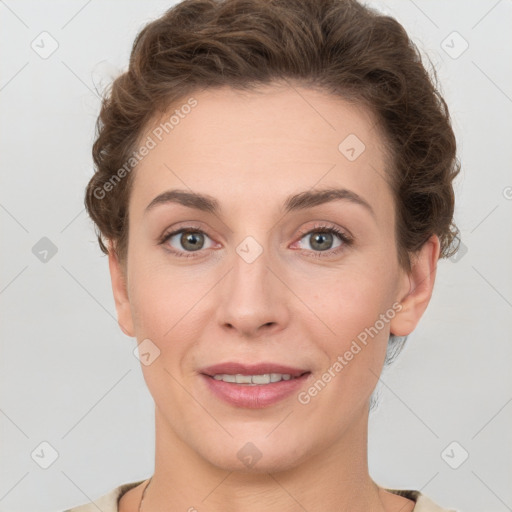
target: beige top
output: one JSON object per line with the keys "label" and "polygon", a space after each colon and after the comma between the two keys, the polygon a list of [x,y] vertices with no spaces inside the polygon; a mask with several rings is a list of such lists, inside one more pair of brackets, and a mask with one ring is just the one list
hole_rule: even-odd
{"label": "beige top", "polygon": [[[141,480],[134,482],[126,483],[119,486],[97,499],[92,503],[85,504],[69,509],[63,512],[98,512],[99,509],[103,512],[118,512],[118,503],[123,494],[130,489],[139,485],[146,480]],[[441,508],[426,496],[418,491],[414,490],[403,490],[385,489],[388,491],[407,498],[415,502],[414,512],[457,512],[457,510]]]}

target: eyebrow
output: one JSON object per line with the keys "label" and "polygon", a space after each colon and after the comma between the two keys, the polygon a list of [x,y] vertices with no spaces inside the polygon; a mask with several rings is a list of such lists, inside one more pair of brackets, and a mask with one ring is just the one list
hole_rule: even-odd
{"label": "eyebrow", "polygon": [[[291,195],[284,201],[284,212],[287,213],[306,209],[323,204],[339,200],[345,200],[363,207],[375,218],[375,213],[370,204],[355,192],[344,188],[329,188],[318,190],[309,190]],[[186,190],[174,189],[162,193],[154,198],[145,209],[145,213],[160,205],[175,203],[188,207],[216,215],[220,213],[221,208],[219,202],[211,196]]]}

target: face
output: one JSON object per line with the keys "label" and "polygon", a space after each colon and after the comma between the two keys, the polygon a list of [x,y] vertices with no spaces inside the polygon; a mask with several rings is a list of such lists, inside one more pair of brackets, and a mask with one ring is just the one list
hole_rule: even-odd
{"label": "face", "polygon": [[[109,256],[119,321],[125,333],[144,343],[147,363],[142,365],[143,375],[156,404],[157,440],[183,444],[217,467],[234,471],[244,467],[244,455],[262,456],[254,468],[263,471],[288,469],[329,449],[331,454],[346,449],[346,440],[364,439],[369,400],[381,372],[390,333],[408,335],[419,319],[430,296],[436,249],[435,240],[416,268],[424,269],[414,293],[410,293],[415,275],[407,275],[398,265],[395,235],[395,205],[385,177],[384,145],[370,113],[317,90],[271,86],[248,94],[225,88],[193,94],[197,104],[167,134],[157,129],[174,111],[157,120],[146,132],[156,144],[136,167],[129,207],[129,240],[125,282],[115,256]],[[266,363],[294,368],[302,377],[269,384],[253,385],[223,382],[205,374],[207,367],[230,362],[251,365]],[[264,367],[248,373],[287,373]],[[220,373],[239,374],[235,367]],[[321,194],[330,188],[339,192]]]}

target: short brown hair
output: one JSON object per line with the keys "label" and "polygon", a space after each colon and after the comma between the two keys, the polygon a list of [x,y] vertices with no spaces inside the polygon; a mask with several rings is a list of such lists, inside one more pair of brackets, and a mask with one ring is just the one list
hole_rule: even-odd
{"label": "short brown hair", "polygon": [[458,230],[453,222],[454,204],[453,180],[460,170],[448,108],[438,90],[435,68],[430,75],[423,65],[420,53],[399,22],[353,0],[184,0],[144,27],[134,41],[128,69],[113,82],[104,98],[96,126],[97,135],[92,152],[96,170],[87,187],[85,201],[87,210],[96,225],[99,247],[107,254],[106,240],[110,241],[120,260],[126,261],[128,236],[128,206],[133,173],[123,173],[124,179],[114,176],[129,160],[149,123],[158,115],[195,91],[224,86],[240,89],[249,89],[283,80],[318,89],[369,108],[376,116],[389,153],[387,176],[395,200],[397,251],[400,265],[407,270],[411,269],[410,254],[420,249],[433,233],[439,236],[441,247],[440,257],[449,257],[457,251]]}

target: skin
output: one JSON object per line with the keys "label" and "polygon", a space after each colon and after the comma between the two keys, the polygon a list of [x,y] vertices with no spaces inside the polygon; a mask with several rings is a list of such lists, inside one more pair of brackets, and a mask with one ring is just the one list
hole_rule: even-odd
{"label": "skin", "polygon": [[[120,263],[111,249],[109,263],[119,324],[126,334],[141,341],[149,338],[161,353],[150,365],[141,365],[145,380],[155,402],[156,445],[155,472],[142,509],[146,512],[160,510],[241,511],[412,511],[414,502],[381,489],[369,476],[367,458],[369,400],[381,372],[390,333],[406,336],[416,327],[431,297],[439,254],[439,239],[434,234],[414,257],[410,274],[398,265],[394,227],[395,207],[389,187],[383,179],[385,163],[384,143],[369,112],[318,90],[274,84],[244,94],[225,87],[193,94],[199,104],[138,164],[129,203],[129,238],[127,262]],[[348,349],[355,338],[397,302],[403,307],[308,405],[300,404],[295,394],[268,408],[252,410],[230,406],[211,394],[198,373],[205,366],[227,361],[250,362],[271,361],[311,370],[306,390]],[[367,200],[376,215],[347,200],[334,201],[283,215],[283,203],[289,194],[332,186],[348,188]],[[160,205],[145,213],[146,206],[158,195],[170,189],[183,189],[213,196],[222,205],[218,216],[174,203]],[[313,241],[318,223],[334,225],[353,236],[354,242],[335,255],[319,257]],[[165,248],[187,253],[178,236],[160,245],[160,237],[191,222],[205,233],[204,246],[190,258],[175,256]],[[349,161],[337,147],[350,134],[355,134],[367,147],[355,161]],[[137,512],[145,483],[126,492],[119,502],[120,512]],[[264,251],[249,264],[235,250],[247,236],[252,236]],[[247,468],[236,454],[249,441],[263,454],[255,466]],[[332,251],[344,243],[332,234]]]}

